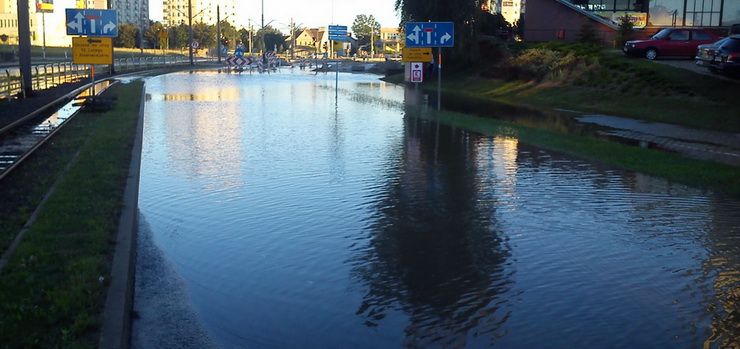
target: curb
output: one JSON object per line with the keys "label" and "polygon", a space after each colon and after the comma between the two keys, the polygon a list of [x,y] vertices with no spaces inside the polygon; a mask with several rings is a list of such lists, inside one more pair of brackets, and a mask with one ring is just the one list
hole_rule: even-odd
{"label": "curb", "polygon": [[138,228],[138,197],[141,160],[144,109],[145,101],[145,87],[143,87],[136,133],[132,150],[132,158],[123,199],[123,205],[116,237],[111,272],[111,279],[106,298],[99,344],[100,349],[124,349],[129,348],[131,327],[131,312],[133,300],[136,235]]}

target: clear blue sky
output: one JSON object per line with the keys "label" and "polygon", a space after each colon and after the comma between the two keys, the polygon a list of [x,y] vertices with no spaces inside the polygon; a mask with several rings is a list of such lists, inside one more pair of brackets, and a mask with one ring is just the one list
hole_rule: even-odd
{"label": "clear blue sky", "polygon": [[[298,0],[264,0],[264,16],[265,24],[272,22],[272,26],[287,33],[291,17],[299,27],[318,27],[333,24],[351,26],[357,15],[373,15],[382,27],[397,27],[399,20],[394,9],[395,0],[348,1],[344,0],[316,0],[312,1]],[[237,21],[237,27],[247,27],[250,19],[255,27],[260,25],[262,0],[242,0],[238,2],[243,8]],[[150,16],[152,20],[162,21],[162,0],[150,0]]]}

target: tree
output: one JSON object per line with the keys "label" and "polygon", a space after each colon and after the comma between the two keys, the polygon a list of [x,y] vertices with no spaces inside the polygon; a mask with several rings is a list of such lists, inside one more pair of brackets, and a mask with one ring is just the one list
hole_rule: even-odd
{"label": "tree", "polygon": [[351,27],[352,32],[354,33],[358,40],[358,44],[363,45],[367,45],[374,39],[375,42],[379,41],[380,37],[380,25],[375,19],[373,15],[357,15]]}
{"label": "tree", "polygon": [[145,31],[144,36],[146,43],[146,47],[155,48],[160,48],[160,44],[159,33],[164,30],[164,26],[159,22],[150,21],[149,28]]}
{"label": "tree", "polygon": [[240,38],[239,32],[237,30],[232,24],[225,20],[222,20],[220,23],[221,37],[224,38],[224,37],[229,39],[230,40],[236,40]]}
{"label": "tree", "polygon": [[282,32],[268,25],[264,27],[264,29],[257,32],[256,38],[256,42],[255,47],[259,48],[259,42],[264,30],[265,51],[273,51],[276,47],[278,50],[282,47],[285,47],[285,37]]}
{"label": "tree", "polygon": [[169,43],[169,48],[180,48],[188,46],[188,26],[182,22],[179,26],[175,27],[171,27],[168,29]]}
{"label": "tree", "polygon": [[620,22],[619,26],[617,30],[617,43],[616,41],[617,48],[621,48],[624,44],[626,42],[632,39],[632,36],[634,32],[634,24],[631,20],[629,15],[625,14],[624,16],[620,17],[619,16]]}
{"label": "tree", "polygon": [[597,44],[601,42],[600,38],[598,36],[594,26],[590,21],[585,21],[581,26],[578,34],[577,35],[577,41],[579,42],[586,43]]}
{"label": "tree", "polygon": [[138,35],[139,30],[132,24],[125,23],[118,26],[118,37],[114,37],[114,46],[117,47],[133,48],[136,46]]}
{"label": "tree", "polygon": [[209,25],[202,22],[198,22],[193,24],[193,39],[199,43],[199,47],[205,48],[208,47],[216,47],[216,29],[215,25]]}

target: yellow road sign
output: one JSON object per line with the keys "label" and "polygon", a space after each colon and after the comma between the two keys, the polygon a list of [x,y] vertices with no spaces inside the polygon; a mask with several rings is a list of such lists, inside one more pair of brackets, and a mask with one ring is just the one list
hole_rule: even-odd
{"label": "yellow road sign", "polygon": [[76,64],[112,64],[113,58],[113,52],[112,37],[73,37],[73,62]]}
{"label": "yellow road sign", "polygon": [[432,62],[432,56],[431,47],[404,47],[402,53],[402,61],[407,62]]}
{"label": "yellow road sign", "polygon": [[161,39],[167,39],[169,36],[167,31],[163,29],[161,29],[158,34],[158,38]]}

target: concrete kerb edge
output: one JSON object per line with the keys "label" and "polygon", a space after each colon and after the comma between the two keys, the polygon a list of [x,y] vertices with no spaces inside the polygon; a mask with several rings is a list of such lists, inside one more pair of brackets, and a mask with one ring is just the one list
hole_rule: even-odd
{"label": "concrete kerb edge", "polygon": [[146,89],[142,87],[141,101],[135,139],[133,146],[131,163],[123,199],[123,205],[118,227],[111,271],[111,279],[106,298],[99,344],[100,349],[126,349],[130,347],[131,315],[134,285],[136,238],[138,227],[138,197],[143,137],[143,123]]}

